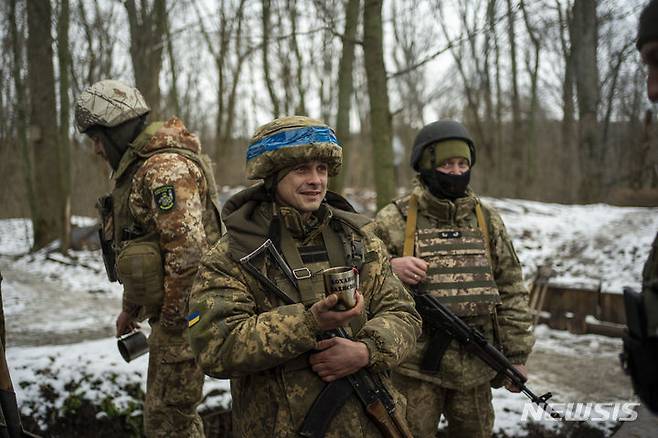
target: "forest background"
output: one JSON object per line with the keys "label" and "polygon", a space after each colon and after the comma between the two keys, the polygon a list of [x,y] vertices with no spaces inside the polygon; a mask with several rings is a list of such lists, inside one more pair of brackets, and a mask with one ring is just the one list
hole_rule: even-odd
{"label": "forest background", "polygon": [[346,157],[342,175],[330,182],[335,191],[373,189],[379,207],[397,196],[399,189],[409,187],[413,176],[408,160],[415,133],[425,124],[444,117],[464,121],[476,140],[477,155],[472,184],[479,194],[566,203],[605,202],[620,205],[658,206],[658,145],[655,108],[645,96],[646,71],[634,46],[637,20],[644,0],[414,0],[175,0],[8,0],[0,4],[0,176],[0,217],[31,217],[33,224],[35,250],[58,238],[64,251],[69,247],[70,214],[93,216],[96,197],[110,189],[109,168],[92,153],[88,140],[74,130],[72,113],[75,99],[85,87],[100,79],[118,79],[139,87],[152,109],[152,121],[177,115],[201,138],[206,152],[215,160],[217,183],[224,186],[244,185],[244,154],[250,133],[259,125],[281,115],[302,114],[322,119],[335,128]]}

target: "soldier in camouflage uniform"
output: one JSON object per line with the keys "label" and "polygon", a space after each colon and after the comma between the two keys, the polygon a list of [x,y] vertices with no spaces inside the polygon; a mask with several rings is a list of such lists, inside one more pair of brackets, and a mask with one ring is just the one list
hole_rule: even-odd
{"label": "soldier in camouflage uniform", "polygon": [[[422,292],[432,294],[466,322],[486,335],[523,374],[527,374],[524,364],[534,342],[530,329],[531,319],[527,303],[528,293],[523,281],[520,264],[499,214],[492,208],[482,203],[468,187],[470,169],[475,161],[475,149],[469,134],[461,124],[453,121],[438,121],[424,127],[416,138],[410,164],[418,173],[411,193],[384,207],[377,215],[378,232],[390,251],[392,269],[405,284]],[[408,398],[407,418],[415,437],[430,437],[436,434],[439,419],[442,413],[448,421],[448,435],[454,437],[491,437],[494,415],[490,385],[496,374],[479,359],[465,351],[453,340],[443,355],[437,373],[421,370],[422,357],[429,345],[432,334],[424,330],[414,352],[394,373],[394,382]]]}
{"label": "soldier in camouflage uniform", "polygon": [[106,80],[93,84],[80,95],[76,103],[75,114],[78,130],[93,139],[95,151],[108,162],[113,172],[114,190],[99,202],[102,219],[101,237],[106,267],[111,281],[120,281],[124,286],[123,306],[116,322],[116,334],[120,336],[138,328],[138,322],[148,318],[151,328],[146,399],[144,405],[144,429],[148,437],[203,437],[203,425],[195,409],[202,398],[203,373],[196,364],[185,334],[189,293],[202,253],[219,239],[221,231],[216,189],[210,163],[201,152],[201,146],[196,136],[188,131],[180,120],[174,117],[164,122],[145,123],[149,109],[139,91],[118,81]]}
{"label": "soldier in camouflage uniform", "polygon": [[[397,365],[411,350],[420,331],[420,318],[408,293],[391,271],[383,243],[373,234],[374,222],[353,212],[345,200],[326,190],[328,176],[336,175],[341,165],[342,151],[332,130],[321,122],[301,116],[290,116],[274,120],[256,131],[247,150],[247,178],[265,180],[229,198],[222,213],[228,233],[204,257],[192,291],[189,321],[192,348],[206,375],[231,379],[234,435],[242,437],[296,437],[310,406],[326,384],[366,367],[388,383],[386,371]],[[327,437],[372,437],[381,436],[353,392],[330,423]],[[326,298],[321,270],[340,265],[355,266],[360,270],[360,284],[354,308],[342,311],[331,309],[338,302],[335,293]],[[261,246],[270,238],[293,270],[298,287],[293,287],[272,257],[261,255],[251,260],[250,268],[240,260]],[[336,338],[317,341],[322,332],[345,326],[354,339]],[[297,304],[288,304],[263,281],[263,274]],[[400,411],[404,412],[404,400],[388,385]]]}
{"label": "soldier in camouflage uniform", "polygon": [[[638,298],[633,291],[624,291],[626,308],[626,318],[629,330],[624,335],[624,352],[622,356],[622,365],[631,378],[634,390],[647,407],[653,413],[658,414],[658,375],[655,371],[658,367],[658,232],[642,271],[642,293]],[[658,102],[658,0],[651,0],[644,8],[640,16],[636,46],[648,71],[647,80],[647,96],[652,103]]]}

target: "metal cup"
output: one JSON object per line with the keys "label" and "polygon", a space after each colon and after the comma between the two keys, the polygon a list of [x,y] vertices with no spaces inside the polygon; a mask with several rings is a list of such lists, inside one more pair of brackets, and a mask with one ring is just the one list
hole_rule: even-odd
{"label": "metal cup", "polygon": [[148,347],[147,339],[143,332],[139,331],[134,331],[134,332],[124,335],[118,339],[117,344],[120,354],[127,363],[147,353],[149,348]]}
{"label": "metal cup", "polygon": [[346,310],[355,306],[356,302],[355,293],[358,287],[358,274],[355,268],[347,266],[342,266],[326,269],[322,271],[324,282],[326,296],[333,294],[338,295],[338,302],[334,309],[338,310]]}

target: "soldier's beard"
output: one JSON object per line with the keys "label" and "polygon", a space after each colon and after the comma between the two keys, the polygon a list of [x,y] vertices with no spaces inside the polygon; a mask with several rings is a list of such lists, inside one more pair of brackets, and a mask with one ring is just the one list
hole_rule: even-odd
{"label": "soldier's beard", "polygon": [[420,175],[421,179],[431,193],[438,198],[445,198],[453,200],[459,198],[464,197],[470,180],[470,170],[460,175],[448,174],[433,170],[421,170]]}

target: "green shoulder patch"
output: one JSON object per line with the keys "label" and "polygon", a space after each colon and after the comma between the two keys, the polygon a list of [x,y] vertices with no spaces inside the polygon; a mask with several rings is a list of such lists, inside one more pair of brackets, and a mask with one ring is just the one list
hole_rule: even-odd
{"label": "green shoulder patch", "polygon": [[175,191],[173,185],[164,185],[153,190],[154,199],[157,206],[160,210],[164,212],[169,211],[173,209],[175,205]]}

